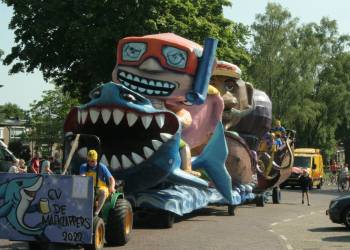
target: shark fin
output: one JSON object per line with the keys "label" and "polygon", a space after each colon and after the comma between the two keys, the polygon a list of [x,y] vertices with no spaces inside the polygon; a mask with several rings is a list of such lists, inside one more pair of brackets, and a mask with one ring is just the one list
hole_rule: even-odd
{"label": "shark fin", "polygon": [[190,174],[186,172],[181,169],[177,168],[167,177],[167,180],[175,184],[192,186],[202,188],[207,188],[208,186],[208,182],[202,179]]}
{"label": "shark fin", "polygon": [[216,127],[214,133],[206,146],[200,155],[193,160],[192,165],[192,169],[204,169],[208,175],[215,185],[216,188],[225,199],[227,200],[229,204],[233,204],[232,191],[232,183],[231,178],[226,168],[225,163],[228,154],[228,150],[224,134],[223,124],[219,122]]}

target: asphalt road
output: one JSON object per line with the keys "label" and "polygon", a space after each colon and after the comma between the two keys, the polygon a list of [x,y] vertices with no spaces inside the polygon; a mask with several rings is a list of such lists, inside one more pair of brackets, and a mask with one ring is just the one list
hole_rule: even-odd
{"label": "asphalt road", "polygon": [[[350,233],[343,225],[333,224],[325,214],[330,200],[340,194],[335,187],[328,186],[320,190],[311,190],[311,206],[301,205],[301,194],[299,190],[286,189],[282,190],[282,204],[267,204],[262,208],[252,205],[246,205],[236,208],[236,216],[227,216],[226,207],[211,207],[204,209],[185,217],[178,219],[172,229],[159,229],[146,224],[136,225],[129,243],[122,247],[105,247],[111,250],[117,249],[121,250],[128,249],[160,249],[164,250],[197,249],[226,249],[249,250],[274,249],[278,250],[285,249],[305,249],[309,250],[320,249],[350,249]],[[0,249],[27,249],[25,243],[0,240]]]}

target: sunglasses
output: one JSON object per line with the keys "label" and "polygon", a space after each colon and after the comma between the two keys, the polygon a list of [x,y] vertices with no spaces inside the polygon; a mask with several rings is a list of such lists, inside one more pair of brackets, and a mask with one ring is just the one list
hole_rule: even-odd
{"label": "sunglasses", "polygon": [[124,65],[137,66],[143,63],[147,58],[157,58],[162,67],[175,71],[187,73],[191,75],[195,75],[198,64],[198,57],[201,56],[202,51],[198,48],[190,48],[174,42],[155,39],[137,38],[125,38],[119,42],[117,50],[118,51],[117,56],[118,65]]}

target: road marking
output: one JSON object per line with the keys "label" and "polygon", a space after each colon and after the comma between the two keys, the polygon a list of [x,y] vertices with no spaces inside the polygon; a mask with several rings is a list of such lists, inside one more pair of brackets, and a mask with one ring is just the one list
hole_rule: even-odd
{"label": "road marking", "polygon": [[311,215],[315,214],[315,212],[310,212],[310,216]]}
{"label": "road marking", "polygon": [[289,244],[286,245],[286,246],[288,250],[293,250],[293,247]]}
{"label": "road marking", "polygon": [[281,239],[284,239],[282,240],[287,241],[287,238],[283,235],[279,235]]}
{"label": "road marking", "polygon": [[292,220],[288,218],[288,219],[283,220],[284,222],[288,222]]}
{"label": "road marking", "polygon": [[274,230],[271,229],[267,231],[270,231],[268,232],[274,233]]}
{"label": "road marking", "polygon": [[276,222],[269,225],[274,226],[280,223]]}
{"label": "road marking", "polygon": [[302,215],[298,216],[298,218],[302,218],[306,216],[305,215]]}

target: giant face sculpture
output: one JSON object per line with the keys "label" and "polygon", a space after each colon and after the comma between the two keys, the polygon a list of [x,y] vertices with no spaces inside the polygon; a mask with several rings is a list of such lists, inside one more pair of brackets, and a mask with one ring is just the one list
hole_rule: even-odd
{"label": "giant face sculpture", "polygon": [[142,37],[128,37],[119,41],[117,52],[117,65],[113,73],[113,81],[118,82],[127,87],[141,94],[152,98],[182,101],[186,101],[185,95],[191,90],[198,65],[198,59],[202,54],[202,47],[191,41],[171,33],[163,33],[165,34],[149,35]]}
{"label": "giant face sculpture", "polygon": [[253,99],[253,88],[251,84],[244,81],[240,79],[241,75],[241,71],[236,65],[222,61],[218,61],[211,80],[211,84],[219,90],[221,95],[224,100],[225,107],[222,119],[226,130],[230,129],[238,123],[240,119],[251,112],[254,106]]}

